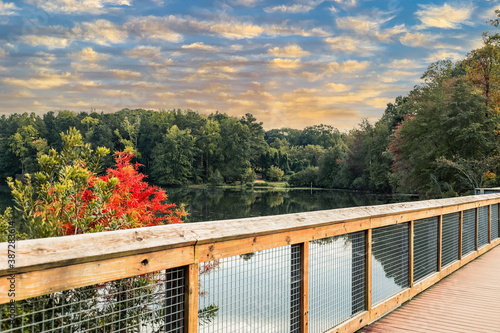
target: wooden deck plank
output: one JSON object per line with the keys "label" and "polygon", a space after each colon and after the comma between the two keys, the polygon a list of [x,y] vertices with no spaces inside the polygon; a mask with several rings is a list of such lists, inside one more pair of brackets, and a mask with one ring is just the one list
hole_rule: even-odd
{"label": "wooden deck plank", "polygon": [[394,311],[359,331],[364,333],[373,332],[500,332],[500,247],[496,247],[490,251],[465,266]]}

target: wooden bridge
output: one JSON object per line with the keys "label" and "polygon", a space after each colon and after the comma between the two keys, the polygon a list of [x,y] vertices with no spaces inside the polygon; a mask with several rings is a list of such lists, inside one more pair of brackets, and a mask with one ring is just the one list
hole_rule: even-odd
{"label": "wooden bridge", "polygon": [[449,276],[397,309],[375,322],[360,331],[364,333],[373,332],[387,333],[396,332],[468,332],[500,332],[500,246],[490,251]]}
{"label": "wooden bridge", "polygon": [[[496,331],[498,322],[488,321],[488,315],[498,316],[498,274],[500,245],[499,193],[475,196],[235,220],[164,226],[15,242],[15,267],[9,267],[9,260],[0,261],[0,325],[1,332],[353,332],[363,328],[368,332],[408,331]],[[454,317],[440,317],[436,308],[442,308]],[[406,318],[410,312],[415,315],[411,329]],[[477,330],[473,323],[481,319],[486,322]],[[2,244],[4,258],[8,258],[7,244]],[[464,275],[474,286],[466,287]],[[440,289],[442,285],[450,287],[449,292]],[[466,318],[469,314],[475,321]]]}

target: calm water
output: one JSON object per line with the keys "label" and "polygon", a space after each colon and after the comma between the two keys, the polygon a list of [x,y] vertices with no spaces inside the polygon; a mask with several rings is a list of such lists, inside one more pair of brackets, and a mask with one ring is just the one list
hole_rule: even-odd
{"label": "calm water", "polygon": [[360,206],[374,205],[415,200],[415,198],[408,196],[401,196],[379,195],[347,191],[315,189],[311,190],[287,189],[247,189],[241,188],[229,189],[207,188],[203,189],[197,188],[167,188],[168,201],[178,204],[185,203],[189,215],[186,222],[210,221],[250,217],[295,213],[310,211],[342,208]]}
{"label": "calm water", "polygon": [[[210,221],[282,214],[360,206],[375,205],[416,200],[416,197],[397,195],[380,195],[346,191],[315,189],[311,190],[293,189],[254,189],[236,188],[232,189],[210,188],[186,188],[167,188],[168,202],[185,204],[189,215],[186,222]],[[0,212],[13,203],[9,188],[5,186],[0,186]]]}

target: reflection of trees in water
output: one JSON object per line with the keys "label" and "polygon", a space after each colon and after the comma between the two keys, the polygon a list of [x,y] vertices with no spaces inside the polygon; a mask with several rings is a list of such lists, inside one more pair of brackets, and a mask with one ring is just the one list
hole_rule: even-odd
{"label": "reflection of trees in water", "polygon": [[266,189],[233,188],[229,189],[215,188],[186,188],[166,188],[170,202],[187,204],[188,218],[186,222],[207,221],[282,214],[331,209],[378,204],[401,201],[408,201],[408,197],[394,197],[382,195],[373,195],[357,192],[326,190]]}
{"label": "reflection of trees in water", "polygon": [[267,200],[267,205],[271,208],[273,208],[282,205],[284,202],[284,197],[282,193],[278,192],[270,192],[267,196],[266,202]]}

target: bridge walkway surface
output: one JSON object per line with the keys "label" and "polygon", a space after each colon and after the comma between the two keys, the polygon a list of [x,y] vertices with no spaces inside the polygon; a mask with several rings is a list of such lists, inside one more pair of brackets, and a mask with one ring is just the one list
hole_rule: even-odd
{"label": "bridge walkway surface", "polygon": [[500,246],[496,247],[452,274],[427,290],[375,322],[358,331],[358,333],[385,332],[472,332],[476,333],[483,332],[500,332]]}

